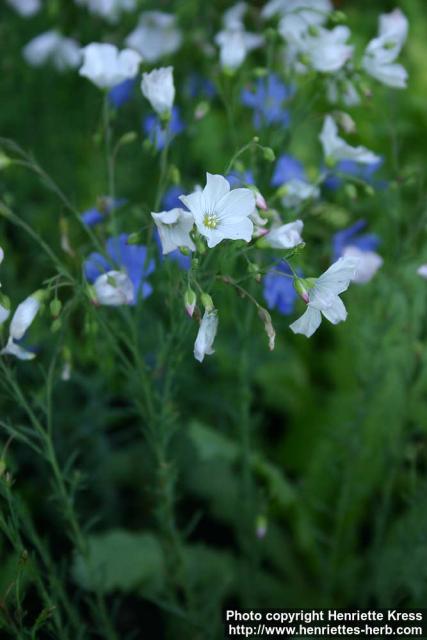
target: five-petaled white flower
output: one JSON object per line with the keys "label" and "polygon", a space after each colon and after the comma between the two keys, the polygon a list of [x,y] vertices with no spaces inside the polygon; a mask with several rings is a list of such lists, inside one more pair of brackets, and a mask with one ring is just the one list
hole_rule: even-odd
{"label": "five-petaled white flower", "polygon": [[300,58],[304,59],[304,63],[307,64],[315,70],[324,73],[337,73],[353,55],[353,46],[346,43],[351,34],[347,26],[338,26],[331,30],[320,26],[307,29],[307,24],[299,14],[292,14],[282,19],[279,28],[282,37],[293,47]]}
{"label": "five-petaled white flower", "polygon": [[230,191],[230,184],[223,176],[207,173],[207,182],[203,191],[197,191],[186,196],[180,196],[180,199],[193,215],[197,227],[200,233],[207,238],[208,247],[212,248],[225,239],[241,239],[247,242],[251,241],[253,230],[253,224],[250,218],[255,209],[255,197],[252,191],[246,188],[238,188]]}
{"label": "five-petaled white flower", "polygon": [[158,229],[162,247],[163,254],[167,254],[181,247],[185,247],[193,251],[197,248],[189,235],[194,225],[194,219],[191,213],[180,208],[173,208],[172,210],[156,213],[152,212],[151,214]]}
{"label": "five-petaled white flower", "polygon": [[395,88],[406,88],[408,74],[403,66],[395,62],[406,40],[408,32],[408,21],[406,17],[400,9],[396,9],[390,13],[381,15],[379,19],[379,35],[368,44],[362,62],[365,71],[380,82],[388,86]]}
{"label": "five-petaled white flower", "polygon": [[264,39],[262,35],[246,32],[243,19],[248,7],[245,2],[240,2],[226,11],[223,16],[223,23],[224,29],[215,36],[215,42],[220,49],[220,60],[222,68],[234,71],[243,63],[248,53],[253,50],[263,45]]}
{"label": "five-petaled white flower", "polygon": [[173,66],[162,67],[143,74],[141,89],[143,94],[149,101],[154,110],[161,116],[170,113],[172,108],[175,96],[175,90],[173,78]]}
{"label": "five-petaled white flower", "polygon": [[127,274],[121,271],[111,270],[97,277],[93,285],[96,297],[94,302],[101,305],[108,306],[114,306],[131,305],[134,300],[134,287],[132,282]]}
{"label": "five-petaled white flower", "polygon": [[342,160],[353,160],[360,163],[367,164],[371,164],[380,161],[380,157],[375,154],[363,146],[353,147],[340,138],[338,134],[338,128],[334,120],[331,116],[327,115],[325,118],[322,130],[319,137],[322,144],[326,161],[330,163],[335,163]]}
{"label": "five-petaled white flower", "polygon": [[203,362],[205,355],[212,355],[214,352],[213,347],[213,343],[216,336],[218,325],[218,317],[217,310],[213,308],[214,309],[205,310],[199,329],[194,346],[194,356],[199,362]]}
{"label": "five-petaled white flower", "polygon": [[181,45],[182,41],[182,36],[181,32],[176,25],[176,18],[174,15],[158,11],[148,11],[141,14],[139,22],[135,30],[130,33],[126,40],[126,45],[134,49],[140,53],[147,62],[154,63],[164,56],[175,53]]}
{"label": "five-petaled white flower", "polygon": [[0,355],[12,355],[22,360],[30,360],[34,358],[35,354],[27,350],[18,343],[23,337],[33,322],[40,309],[44,295],[44,291],[37,291],[18,305],[12,318],[9,329],[9,337],[6,346],[0,351]]}
{"label": "five-petaled white flower", "polygon": [[264,238],[270,247],[280,249],[291,249],[297,246],[303,242],[301,235],[303,228],[303,220],[296,220],[296,221],[278,226],[272,228]]}
{"label": "five-petaled white flower", "polygon": [[126,49],[119,51],[117,47],[111,44],[103,43],[92,43],[82,49],[84,58],[84,62],[78,73],[87,78],[95,84],[99,89],[109,89],[116,86],[125,80],[133,78],[137,75],[142,58],[138,53],[130,49]]}
{"label": "five-petaled white flower", "polygon": [[347,312],[345,307],[339,295],[347,290],[351,280],[356,277],[359,259],[352,257],[342,257],[336,262],[324,273],[319,278],[315,279],[313,286],[306,291],[307,309],[303,315],[289,327],[295,333],[299,333],[311,337],[320,325],[322,315],[334,325],[346,320]]}
{"label": "five-petaled white flower", "polygon": [[70,69],[77,68],[81,62],[81,49],[80,45],[76,40],[64,36],[56,30],[49,30],[33,38],[23,49],[23,57],[28,64],[35,67],[39,67],[50,62],[58,71],[63,71]]}

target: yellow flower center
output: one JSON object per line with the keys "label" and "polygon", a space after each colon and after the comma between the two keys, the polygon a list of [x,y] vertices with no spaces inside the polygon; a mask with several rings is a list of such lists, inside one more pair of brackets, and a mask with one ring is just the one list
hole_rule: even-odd
{"label": "yellow flower center", "polygon": [[215,214],[213,213],[205,213],[204,217],[203,222],[206,227],[210,229],[215,229],[218,225],[218,220]]}

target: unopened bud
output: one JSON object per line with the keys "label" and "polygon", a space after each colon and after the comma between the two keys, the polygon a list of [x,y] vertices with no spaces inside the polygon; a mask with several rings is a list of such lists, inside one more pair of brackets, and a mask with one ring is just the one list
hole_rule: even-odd
{"label": "unopened bud", "polygon": [[206,101],[202,101],[196,105],[194,116],[197,121],[202,120],[208,113],[210,109],[210,104]]}
{"label": "unopened bud", "polygon": [[57,332],[61,329],[62,325],[62,322],[60,318],[56,318],[53,322],[51,326],[51,329],[52,333],[56,333]]}
{"label": "unopened bud", "polygon": [[201,300],[202,304],[207,312],[212,311],[214,308],[214,304],[212,299],[210,295],[206,293],[202,293],[201,296]]}
{"label": "unopened bud", "polygon": [[185,256],[189,256],[191,255],[191,251],[188,247],[184,246],[180,246],[179,249],[180,253]]}
{"label": "unopened bud", "polygon": [[267,532],[267,520],[265,516],[263,515],[258,515],[256,519],[256,534],[257,538],[261,540],[262,539],[264,538]]}
{"label": "unopened bud", "polygon": [[177,166],[175,165],[171,165],[169,169],[169,174],[171,182],[176,185],[180,184],[181,180],[181,175],[179,170]]}
{"label": "unopened bud", "polygon": [[129,235],[127,239],[127,244],[130,245],[134,245],[140,243],[142,239],[142,233],[140,232],[134,232]]}
{"label": "unopened bud", "polygon": [[269,162],[274,162],[276,157],[274,152],[272,148],[268,147],[263,147],[263,155],[266,161],[267,160]]}
{"label": "unopened bud", "polygon": [[354,200],[357,198],[357,189],[354,184],[347,183],[344,188],[345,191],[347,196],[351,199]]}
{"label": "unopened bud", "polygon": [[329,18],[332,22],[336,24],[343,23],[347,22],[347,18],[346,14],[341,11],[334,11],[330,14]]}
{"label": "unopened bud", "polygon": [[61,301],[57,298],[56,298],[51,301],[50,306],[50,310],[51,314],[54,318],[58,317],[61,311],[62,305]]}
{"label": "unopened bud", "polygon": [[136,141],[138,137],[137,133],[135,131],[131,131],[126,133],[118,140],[117,147],[118,147],[130,144]]}
{"label": "unopened bud", "polygon": [[294,278],[293,284],[296,292],[303,299],[306,304],[308,304],[309,300],[309,295],[308,291],[310,287],[308,286],[307,279],[299,278]]}
{"label": "unopened bud", "polygon": [[0,170],[8,168],[12,163],[12,161],[7,155],[2,152],[0,152]]}
{"label": "unopened bud", "polygon": [[186,310],[190,318],[191,316],[192,318],[194,311],[197,301],[197,296],[195,292],[189,287],[188,287],[185,293],[184,298],[184,302]]}

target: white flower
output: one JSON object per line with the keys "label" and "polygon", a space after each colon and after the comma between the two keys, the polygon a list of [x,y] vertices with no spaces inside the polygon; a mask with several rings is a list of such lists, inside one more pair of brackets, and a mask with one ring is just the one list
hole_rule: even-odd
{"label": "white flower", "polygon": [[140,53],[147,62],[154,63],[163,57],[174,53],[180,48],[182,41],[182,36],[181,32],[176,25],[176,18],[174,15],[158,11],[148,11],[141,14],[138,25],[135,30],[130,33],[126,40],[126,45],[134,49]]}
{"label": "white flower", "polygon": [[322,315],[334,325],[346,320],[347,312],[345,307],[339,296],[339,294],[347,290],[351,280],[356,276],[359,260],[360,259],[352,257],[341,257],[338,261],[333,264],[326,272],[316,279],[312,288],[308,289],[308,300],[306,312],[296,321],[289,328],[295,333],[300,333],[308,337],[312,336],[320,325]]}
{"label": "white flower", "polygon": [[262,18],[268,19],[277,14],[283,16],[291,14],[298,15],[306,23],[307,27],[314,25],[316,26],[324,24],[328,18],[329,13],[333,10],[333,6],[331,0],[270,0],[264,7],[261,13]]}
{"label": "white flower", "polygon": [[163,254],[167,254],[181,247],[186,247],[194,252],[196,248],[190,236],[190,232],[194,224],[194,219],[191,213],[179,208],[175,208],[168,211],[157,213],[151,213],[159,232]]}
{"label": "white flower", "polygon": [[226,11],[223,16],[223,24],[226,30],[228,29],[243,28],[243,19],[247,11],[248,7],[246,3],[242,1],[234,5]]}
{"label": "white flower", "polygon": [[320,27],[313,27],[313,31],[307,29],[306,23],[298,14],[288,16],[282,19],[279,28],[282,37],[295,47],[300,55],[304,57],[304,62],[309,65],[315,70],[324,73],[334,73],[340,70],[353,55],[353,46],[346,44],[351,31],[345,26],[338,26],[331,30]]}
{"label": "white flower", "polygon": [[166,114],[171,111],[173,105],[175,94],[175,90],[173,78],[173,66],[155,69],[149,73],[144,73],[143,75],[141,87],[143,95],[147,98],[155,111],[160,115]]}
{"label": "white flower", "polygon": [[10,309],[9,309],[0,302],[0,326],[7,320],[10,314]]}
{"label": "white flower", "polygon": [[209,309],[211,310],[206,310],[202,319],[194,346],[194,358],[200,362],[203,362],[205,355],[210,355],[214,353],[212,346],[217,333],[218,323],[217,309]]}
{"label": "white flower", "polygon": [[24,17],[30,17],[36,14],[40,11],[41,7],[41,0],[7,0],[7,3],[18,13]]}
{"label": "white flower", "polygon": [[117,22],[120,17],[122,12],[135,10],[136,6],[135,0],[75,0],[78,5],[86,6],[92,14],[98,15],[110,22],[113,23]]}
{"label": "white flower", "polygon": [[383,84],[396,88],[406,88],[408,74],[403,66],[395,62],[406,40],[408,32],[408,21],[406,17],[398,8],[390,13],[381,15],[379,21],[379,35],[368,44],[362,62],[362,64],[366,72]]}
{"label": "white flower", "polygon": [[422,264],[417,270],[417,274],[424,278],[425,279],[427,279],[427,264]]}
{"label": "white flower", "polygon": [[10,335],[14,340],[21,340],[34,320],[40,308],[40,297],[36,294],[26,298],[23,302],[19,304],[12,318],[9,331]]}
{"label": "white flower", "polygon": [[32,66],[38,67],[50,62],[57,70],[62,71],[73,68],[77,68],[81,61],[81,53],[80,44],[73,39],[62,36],[57,30],[50,30],[37,36],[26,45],[23,50],[23,56],[27,63]]}
{"label": "white flower", "polygon": [[119,52],[118,48],[112,44],[100,43],[92,43],[82,49],[84,58],[83,66],[79,70],[80,75],[87,78],[96,85],[99,89],[109,89],[119,84],[127,79],[134,78],[137,74],[141,60],[141,56],[137,53],[129,49],[125,49]]}
{"label": "white flower", "polygon": [[303,242],[301,235],[303,228],[303,220],[296,220],[296,221],[275,227],[273,227],[265,237],[265,241],[273,248],[282,249],[291,249],[297,246]]}
{"label": "white flower", "polygon": [[379,254],[373,251],[364,251],[355,246],[349,245],[343,250],[343,256],[358,258],[359,260],[356,273],[352,280],[354,282],[360,284],[368,283],[374,276],[383,264],[383,259]]}
{"label": "white flower", "polygon": [[112,270],[101,275],[96,279],[93,285],[96,296],[96,302],[101,305],[110,306],[114,306],[129,305],[133,303],[134,299],[134,287],[132,282],[126,273]]}
{"label": "white flower", "polygon": [[242,24],[241,27],[226,29],[218,33],[215,37],[215,43],[220,47],[220,61],[223,68],[234,71],[243,63],[248,53],[264,44],[264,39],[261,35],[250,33],[245,31]]}
{"label": "white flower", "polygon": [[212,248],[225,239],[241,239],[248,242],[252,239],[253,224],[250,218],[255,208],[255,198],[253,192],[246,188],[239,188],[231,190],[229,183],[223,176],[207,173],[207,182],[203,191],[198,191],[186,196],[180,196],[181,200],[193,215],[197,227],[200,233],[207,238],[208,247]]}
{"label": "white flower", "polygon": [[327,98],[330,103],[334,104],[341,102],[348,107],[359,105],[361,101],[360,96],[353,82],[347,78],[343,74],[328,78],[326,89]]}
{"label": "white flower", "polygon": [[292,178],[283,185],[282,189],[284,194],[282,198],[282,202],[285,207],[292,208],[296,207],[304,201],[310,199],[315,199],[319,197],[320,193],[319,187],[298,178]]}
{"label": "white flower", "polygon": [[6,346],[0,353],[0,355],[12,355],[22,360],[29,360],[34,358],[35,354],[26,350],[17,343],[23,338],[39,311],[43,297],[43,292],[38,291],[31,295],[18,305],[12,318],[9,329],[9,338]]}
{"label": "white flower", "polygon": [[0,355],[12,355],[16,357],[21,360],[31,360],[35,358],[36,354],[27,350],[19,345],[20,344],[15,343],[12,337],[9,337],[8,341],[5,347],[0,351]]}
{"label": "white flower", "polygon": [[380,161],[380,157],[375,154],[363,146],[353,147],[345,142],[343,139],[338,136],[338,128],[333,118],[329,115],[325,117],[322,131],[319,137],[323,147],[325,158],[328,162],[337,162],[343,160],[353,160],[360,163],[367,164],[371,164]]}

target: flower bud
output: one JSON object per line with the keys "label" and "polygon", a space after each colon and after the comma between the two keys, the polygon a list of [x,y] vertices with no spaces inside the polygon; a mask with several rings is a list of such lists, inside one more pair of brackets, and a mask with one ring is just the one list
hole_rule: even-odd
{"label": "flower bud", "polygon": [[269,162],[274,162],[276,158],[275,154],[272,148],[268,147],[263,147],[263,155],[266,161],[267,160]]}
{"label": "flower bud", "polygon": [[136,141],[138,137],[138,134],[134,131],[130,131],[126,133],[125,133],[119,140],[117,144],[117,148],[126,145],[130,144]]}
{"label": "flower bud", "polygon": [[140,232],[134,232],[129,235],[127,239],[127,243],[128,245],[132,245],[139,244],[142,240],[142,233]]}
{"label": "flower bud", "polygon": [[303,299],[306,304],[308,304],[309,300],[309,295],[308,291],[311,287],[308,284],[308,279],[298,278],[299,277],[295,278],[293,282],[295,290],[299,296]]}
{"label": "flower bud", "polygon": [[210,109],[210,107],[209,102],[205,101],[201,101],[201,102],[197,104],[194,112],[194,116],[197,121],[202,120],[208,113]]}
{"label": "flower bud", "polygon": [[211,312],[214,308],[214,304],[212,299],[210,295],[204,292],[201,295],[201,300],[202,304],[207,312]]}
{"label": "flower bud", "polygon": [[51,314],[55,319],[59,316],[61,311],[62,305],[61,301],[57,298],[56,298],[51,301],[50,306],[50,310]]}
{"label": "flower bud", "polygon": [[267,518],[263,515],[258,515],[256,519],[256,537],[260,540],[264,538],[267,532]]}
{"label": "flower bud", "polygon": [[190,286],[188,286],[184,296],[184,302],[186,310],[190,318],[191,316],[192,318],[194,311],[197,301],[197,297],[196,293],[192,290]]}

